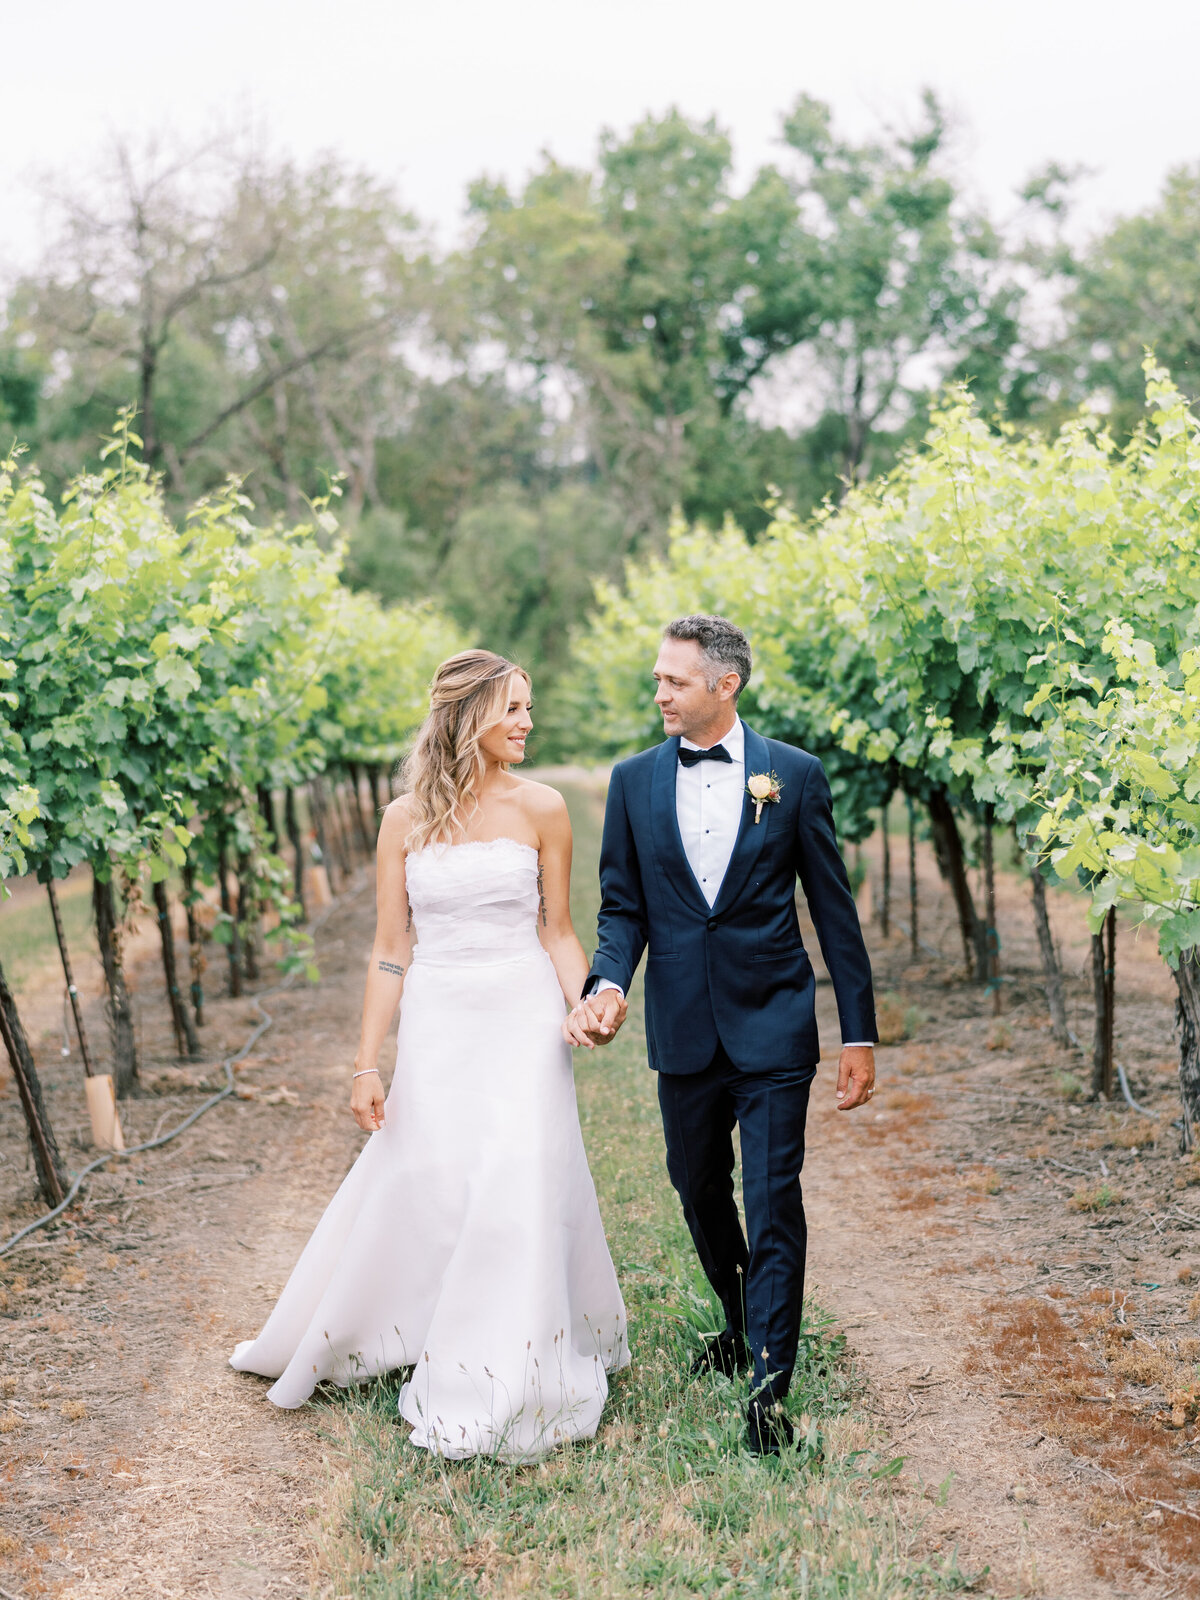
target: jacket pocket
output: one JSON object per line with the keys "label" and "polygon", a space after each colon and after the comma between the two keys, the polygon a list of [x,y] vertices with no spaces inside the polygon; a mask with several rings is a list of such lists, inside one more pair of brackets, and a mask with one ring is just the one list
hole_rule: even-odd
{"label": "jacket pocket", "polygon": [[766,962],[790,960],[794,961],[798,959],[808,964],[809,959],[807,952],[802,945],[791,945],[779,949],[757,952],[752,955],[751,960],[757,962]]}

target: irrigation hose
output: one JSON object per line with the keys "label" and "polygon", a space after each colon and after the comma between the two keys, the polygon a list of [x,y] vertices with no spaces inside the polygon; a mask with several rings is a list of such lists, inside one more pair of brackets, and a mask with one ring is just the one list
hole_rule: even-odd
{"label": "irrigation hose", "polygon": [[[233,1095],[235,1088],[234,1069],[276,1020],[259,1001],[284,992],[293,986],[299,973],[293,972],[277,984],[249,999],[261,1018],[236,1052],[221,1061],[226,1075],[226,1085],[200,1105],[174,1128],[165,1134],[120,1151],[106,1152],[85,1166],[77,1175],[63,1201],[57,1206],[20,1230],[0,1246],[0,1257],[4,1256],[30,1235],[46,1226],[64,1213],[76,1198],[88,1176],[103,1166],[164,1146],[179,1136],[210,1110]],[[363,885],[359,884],[340,897],[309,924],[308,932],[314,935],[332,912],[360,893]]]}

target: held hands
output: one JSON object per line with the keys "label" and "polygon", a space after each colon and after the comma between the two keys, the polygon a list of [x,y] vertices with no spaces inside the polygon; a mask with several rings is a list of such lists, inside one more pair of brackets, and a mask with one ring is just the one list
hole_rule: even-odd
{"label": "held hands", "polygon": [[875,1076],[874,1053],[872,1046],[845,1046],[840,1053],[837,1083],[837,1111],[845,1111],[857,1108],[867,1103],[874,1093]]}
{"label": "held hands", "polygon": [[384,1108],[385,1098],[382,1081],[377,1071],[370,1070],[352,1079],[351,1110],[358,1125],[362,1130],[370,1133],[382,1128],[384,1121]]}
{"label": "held hands", "polygon": [[627,1002],[616,989],[609,989],[601,993],[589,996],[574,1007],[564,1021],[562,1029],[564,1038],[573,1046],[591,1049],[610,1042],[624,1022],[627,1014]]}

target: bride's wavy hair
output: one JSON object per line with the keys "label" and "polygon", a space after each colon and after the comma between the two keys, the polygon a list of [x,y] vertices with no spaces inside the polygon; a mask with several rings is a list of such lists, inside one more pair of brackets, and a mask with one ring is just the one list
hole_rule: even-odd
{"label": "bride's wavy hair", "polygon": [[413,852],[430,843],[450,843],[464,829],[478,805],[478,788],[486,767],[479,739],[502,719],[508,706],[509,683],[515,672],[531,683],[523,668],[493,652],[473,648],[446,659],[436,670],[431,687],[430,710],[403,765],[401,787],[412,795],[412,824],[405,844]]}

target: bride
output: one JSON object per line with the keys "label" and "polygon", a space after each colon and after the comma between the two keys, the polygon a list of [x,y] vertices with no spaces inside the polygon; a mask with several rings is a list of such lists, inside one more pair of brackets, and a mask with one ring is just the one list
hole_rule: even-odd
{"label": "bride", "polygon": [[[281,1407],[299,1407],[319,1382],[358,1383],[395,1369],[411,1368],[398,1402],[413,1444],[449,1458],[486,1454],[531,1459],[570,1439],[594,1436],[607,1394],[607,1374],[628,1364],[625,1311],[607,1247],[581,1136],[562,1011],[580,995],[589,967],[569,917],[571,831],[564,800],[553,788],[513,775],[531,728],[529,679],[522,670],[491,652],[470,649],[443,662],[434,676],[430,710],[404,771],[409,792],[384,811],[377,853],[377,920],[351,1092],[352,1113],[371,1138],[326,1210],[259,1337],[236,1346],[232,1366],[277,1379],[267,1397]],[[386,1100],[376,1057],[399,1005],[396,1068]]]}

